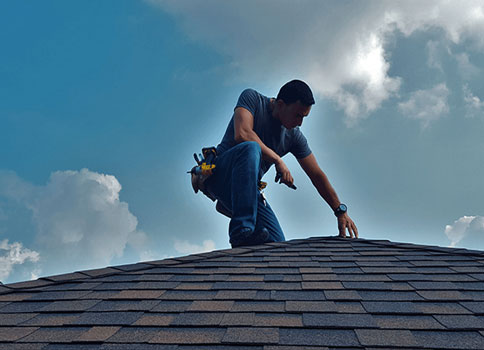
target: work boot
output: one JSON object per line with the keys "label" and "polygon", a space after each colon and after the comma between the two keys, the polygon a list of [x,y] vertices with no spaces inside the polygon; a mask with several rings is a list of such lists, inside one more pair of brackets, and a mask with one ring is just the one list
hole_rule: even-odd
{"label": "work boot", "polygon": [[240,232],[233,237],[230,238],[230,242],[233,248],[244,246],[257,245],[262,244],[267,242],[269,238],[269,231],[265,228],[263,228],[259,231],[253,232],[249,229],[245,229]]}

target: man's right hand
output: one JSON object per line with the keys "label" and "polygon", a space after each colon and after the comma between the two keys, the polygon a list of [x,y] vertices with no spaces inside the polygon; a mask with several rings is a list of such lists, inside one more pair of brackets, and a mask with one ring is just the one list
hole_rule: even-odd
{"label": "man's right hand", "polygon": [[279,158],[277,162],[275,164],[276,170],[276,174],[280,174],[280,178],[278,179],[278,175],[276,175],[276,180],[275,178],[276,183],[279,180],[279,183],[283,183],[287,185],[288,186],[293,186],[294,180],[288,168],[281,158]]}

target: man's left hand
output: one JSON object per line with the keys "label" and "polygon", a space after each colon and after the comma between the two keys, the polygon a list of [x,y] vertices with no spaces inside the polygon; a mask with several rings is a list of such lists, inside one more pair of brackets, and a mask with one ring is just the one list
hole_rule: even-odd
{"label": "man's left hand", "polygon": [[338,216],[337,221],[338,219],[338,223],[339,235],[341,237],[346,238],[346,231],[347,229],[350,237],[351,238],[358,238],[358,231],[356,226],[352,220],[347,214],[348,213],[344,213],[343,215]]}

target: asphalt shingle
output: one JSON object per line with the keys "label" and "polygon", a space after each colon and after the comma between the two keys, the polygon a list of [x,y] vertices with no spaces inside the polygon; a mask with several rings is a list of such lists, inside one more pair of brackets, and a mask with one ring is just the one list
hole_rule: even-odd
{"label": "asphalt shingle", "polygon": [[78,272],[39,280],[0,287],[0,349],[151,350],[244,350],[320,350],[425,349],[484,349],[484,253],[363,239],[349,240],[336,237],[316,237],[305,239],[198,254],[178,258]]}

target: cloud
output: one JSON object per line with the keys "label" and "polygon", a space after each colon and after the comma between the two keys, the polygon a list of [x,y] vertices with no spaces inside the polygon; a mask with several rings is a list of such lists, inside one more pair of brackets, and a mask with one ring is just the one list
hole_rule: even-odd
{"label": "cloud", "polygon": [[453,225],[446,225],[445,229],[445,233],[451,242],[451,247],[454,247],[458,244],[465,246],[471,249],[484,249],[484,216],[464,216],[455,221]]}
{"label": "cloud", "polygon": [[475,96],[470,89],[468,85],[464,85],[463,88],[465,106],[466,112],[466,116],[469,117],[484,116],[484,101],[481,101],[479,97]]}
{"label": "cloud", "polygon": [[[125,247],[129,244],[140,253],[145,248],[147,238],[144,232],[137,230],[138,219],[129,211],[128,204],[119,200],[119,193],[122,187],[115,177],[83,169],[79,171],[59,171],[52,173],[47,184],[43,186],[35,186],[23,180],[12,172],[0,172],[0,195],[17,201],[31,211],[35,229],[35,241],[42,258],[41,267],[44,274],[58,273],[74,269],[85,269],[109,265],[113,258],[122,257]],[[38,269],[35,274],[40,274]]]}
{"label": "cloud", "polygon": [[476,66],[472,63],[470,62],[468,54],[464,53],[460,53],[455,55],[455,58],[457,62],[459,70],[461,74],[464,79],[469,80],[475,77],[479,74],[481,70]]}
{"label": "cloud", "polygon": [[0,241],[0,280],[4,281],[4,280],[8,278],[11,273],[13,269],[14,265],[21,265],[29,261],[31,262],[35,262],[39,261],[40,255],[38,252],[31,250],[27,248],[23,247],[22,243],[16,242],[9,244],[8,239],[3,239],[5,240]]}
{"label": "cloud", "polygon": [[442,50],[440,42],[434,41],[432,40],[427,42],[426,46],[427,54],[427,65],[431,68],[437,69],[438,70],[442,72],[444,71],[443,69],[441,57],[441,52]]}
{"label": "cloud", "polygon": [[192,254],[204,252],[211,251],[215,250],[215,245],[214,241],[210,240],[204,240],[202,244],[202,245],[193,244],[186,240],[181,240],[175,239],[174,247],[177,252],[187,255]]}
{"label": "cloud", "polygon": [[230,69],[236,80],[253,84],[263,79],[278,87],[287,80],[296,77],[306,80],[320,96],[331,99],[345,112],[347,125],[353,125],[380,107],[383,102],[398,93],[402,80],[399,76],[390,76],[390,52],[386,50],[396,32],[408,36],[417,31],[440,30],[444,39],[456,44],[466,40],[473,42],[476,49],[484,50],[484,14],[482,1],[453,2],[449,1],[364,1],[327,2],[323,1],[226,1],[208,0],[204,1],[146,0],[150,4],[158,6],[175,17],[191,39],[212,47],[230,60]]}
{"label": "cloud", "polygon": [[420,120],[423,128],[426,128],[431,122],[440,118],[449,112],[449,107],[447,101],[449,91],[444,83],[437,85],[430,89],[424,90],[419,90],[412,93],[407,101],[399,103],[398,107],[401,112],[402,113],[410,118]]}

